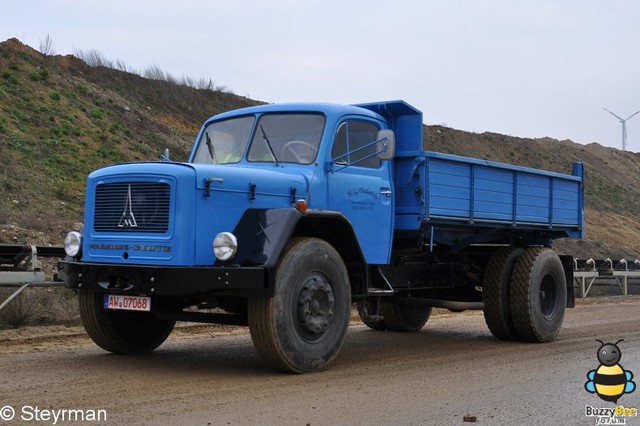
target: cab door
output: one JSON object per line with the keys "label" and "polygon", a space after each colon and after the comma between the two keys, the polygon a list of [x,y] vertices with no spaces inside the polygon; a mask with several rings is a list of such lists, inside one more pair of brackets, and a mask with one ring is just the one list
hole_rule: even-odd
{"label": "cab door", "polygon": [[380,128],[376,122],[354,118],[344,120],[339,124],[335,133],[331,154],[331,162],[327,176],[329,209],[339,211],[350,221],[366,260],[370,264],[385,264],[389,262],[393,232],[393,208],[392,161],[378,158],[376,142]]}

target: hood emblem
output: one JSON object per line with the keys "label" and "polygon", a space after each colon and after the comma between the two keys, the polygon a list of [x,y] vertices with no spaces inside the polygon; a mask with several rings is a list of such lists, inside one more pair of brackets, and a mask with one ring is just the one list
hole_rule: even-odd
{"label": "hood emblem", "polygon": [[134,228],[138,227],[138,225],[133,212],[132,207],[131,185],[128,185],[128,190],[125,207],[117,227],[125,227]]}

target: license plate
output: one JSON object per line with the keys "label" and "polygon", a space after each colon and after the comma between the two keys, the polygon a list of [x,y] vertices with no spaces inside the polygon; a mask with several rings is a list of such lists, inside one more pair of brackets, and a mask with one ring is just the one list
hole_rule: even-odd
{"label": "license plate", "polygon": [[121,310],[140,311],[151,311],[151,298],[142,296],[134,296],[112,295],[107,294],[104,298],[104,308],[107,309]]}

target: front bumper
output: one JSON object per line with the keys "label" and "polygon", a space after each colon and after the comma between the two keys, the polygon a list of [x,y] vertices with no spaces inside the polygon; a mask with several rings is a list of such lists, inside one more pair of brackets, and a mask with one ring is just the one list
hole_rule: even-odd
{"label": "front bumper", "polygon": [[63,272],[63,279],[67,288],[79,290],[89,290],[119,294],[173,296],[186,296],[210,293],[225,295],[256,297],[267,297],[271,295],[268,286],[268,273],[264,267],[183,267],[107,264],[80,262],[67,258],[59,262],[59,267]]}

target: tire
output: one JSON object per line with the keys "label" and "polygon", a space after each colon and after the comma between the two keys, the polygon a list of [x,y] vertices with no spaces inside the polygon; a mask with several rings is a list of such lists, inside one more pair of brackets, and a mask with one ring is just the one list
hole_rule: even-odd
{"label": "tire", "polygon": [[[388,329],[383,317],[381,315],[377,315],[378,313],[378,300],[368,300],[364,302],[358,302],[356,305],[359,315],[363,323],[368,327],[373,330],[378,331],[384,331]],[[372,316],[372,312],[376,314],[375,316]],[[380,306],[381,306],[383,302],[380,302]]]}
{"label": "tire", "polygon": [[525,250],[516,262],[512,275],[512,280],[510,293],[511,311],[512,320],[518,335],[521,340],[533,342],[548,342],[553,340],[559,332],[563,321],[567,298],[566,278],[561,261],[557,254],[550,249],[542,248],[530,248]]}
{"label": "tire", "polygon": [[255,348],[263,359],[275,369],[286,372],[303,373],[318,371],[324,369],[335,359],[343,343],[350,319],[351,305],[351,293],[347,270],[338,252],[329,244],[323,240],[312,238],[295,238],[286,246],[276,271],[276,285],[274,297],[268,298],[250,298],[248,306],[248,319],[251,335]]}
{"label": "tire", "polygon": [[380,309],[381,314],[384,318],[384,322],[388,330],[392,331],[407,332],[415,332],[421,330],[427,322],[432,310],[432,306],[416,305],[403,303],[392,300],[391,302],[382,302]]}
{"label": "tire", "polygon": [[103,300],[104,294],[91,291],[79,291],[78,298],[80,316],[85,329],[93,341],[100,347],[107,351],[120,354],[137,354],[151,352],[163,343],[174,328],[175,321],[159,319],[154,316],[152,312],[138,312],[103,309]]}
{"label": "tire", "polygon": [[496,338],[506,340],[514,340],[518,338],[516,330],[511,317],[510,300],[510,295],[511,277],[514,266],[518,258],[523,252],[523,248],[509,247],[505,247],[497,250],[491,257],[486,267],[483,279],[483,289],[482,293],[484,306],[483,309],[485,321],[490,331]]}

